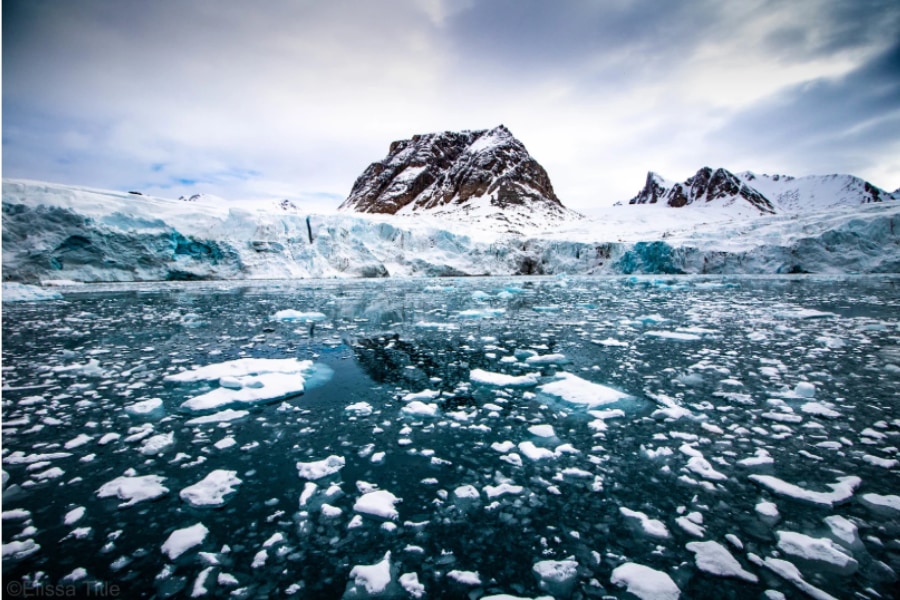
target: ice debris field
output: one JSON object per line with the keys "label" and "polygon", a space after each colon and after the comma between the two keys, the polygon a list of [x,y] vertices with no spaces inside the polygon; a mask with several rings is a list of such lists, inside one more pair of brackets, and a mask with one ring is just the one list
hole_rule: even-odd
{"label": "ice debris field", "polygon": [[891,598],[900,590],[900,345],[899,278],[839,277],[449,279],[404,281],[123,284],[59,287],[50,294],[18,285],[3,301],[3,579],[34,595],[58,585],[119,586],[129,598],[641,598]]}

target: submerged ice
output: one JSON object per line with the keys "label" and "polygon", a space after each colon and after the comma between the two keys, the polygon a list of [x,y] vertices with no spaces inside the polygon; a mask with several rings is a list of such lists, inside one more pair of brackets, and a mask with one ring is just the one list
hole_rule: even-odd
{"label": "submerged ice", "polygon": [[4,305],[3,578],[40,586],[65,582],[116,583],[155,597],[644,598],[765,597],[889,597],[898,583],[900,416],[895,400],[900,368],[895,279],[598,279],[561,278],[411,282],[177,284],[65,291],[60,299]]}

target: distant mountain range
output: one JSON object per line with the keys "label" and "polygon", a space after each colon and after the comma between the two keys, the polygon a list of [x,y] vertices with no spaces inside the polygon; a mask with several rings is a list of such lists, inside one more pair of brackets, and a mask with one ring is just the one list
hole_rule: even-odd
{"label": "distant mountain range", "polygon": [[818,211],[896,199],[895,196],[857,177],[850,175],[837,175],[794,177],[783,175],[760,175],[747,171],[736,174],[722,168],[714,169],[705,167],[683,182],[671,182],[652,172],[648,173],[644,187],[628,204],[658,204],[675,208],[708,205],[735,205],[739,208],[753,207],[758,214],[769,214]]}

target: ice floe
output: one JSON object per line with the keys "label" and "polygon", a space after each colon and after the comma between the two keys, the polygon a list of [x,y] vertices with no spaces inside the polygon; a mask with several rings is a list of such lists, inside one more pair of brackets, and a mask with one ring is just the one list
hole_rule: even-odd
{"label": "ice floe", "polygon": [[625,587],[627,591],[642,600],[677,600],[680,596],[680,590],[668,574],[637,563],[624,563],[613,570],[611,577],[611,584]]}
{"label": "ice floe", "polygon": [[487,386],[508,387],[532,387],[538,384],[539,380],[537,374],[528,374],[519,376],[515,376],[491,372],[480,369],[475,369],[470,372],[470,380],[474,383]]}
{"label": "ice floe", "polygon": [[744,569],[741,565],[724,546],[714,541],[706,541],[704,542],[690,542],[686,544],[686,548],[695,554],[695,561],[697,568],[711,574],[723,577],[736,577],[754,583],[758,581],[758,577]]}
{"label": "ice floe", "polygon": [[162,553],[167,555],[171,560],[175,560],[188,551],[197,546],[202,545],[210,531],[201,522],[194,525],[176,530],[171,533],[161,547]]}
{"label": "ice floe", "polygon": [[132,472],[116,478],[102,485],[97,491],[97,495],[102,498],[109,497],[115,497],[126,501],[119,505],[120,508],[131,506],[139,502],[153,500],[166,494],[170,491],[162,485],[165,477],[154,475],[139,476]]}
{"label": "ice floe", "polygon": [[343,469],[346,463],[344,457],[332,455],[324,459],[318,461],[304,462],[297,462],[296,467],[300,478],[311,480],[318,480],[327,477],[336,473]]}
{"label": "ice floe", "polygon": [[399,514],[394,505],[402,500],[390,492],[385,490],[376,490],[364,494],[357,499],[354,504],[353,509],[356,512],[388,520],[398,520]]}
{"label": "ice floe", "polygon": [[242,483],[241,479],[236,476],[236,471],[219,469],[212,471],[197,483],[182,489],[180,493],[182,500],[195,507],[222,507],[236,491],[236,487]]}
{"label": "ice floe", "polygon": [[748,478],[777,494],[808,502],[830,506],[844,502],[851,498],[855,490],[861,483],[861,478],[854,476],[843,476],[838,478],[836,483],[826,483],[827,487],[831,488],[832,492],[822,492],[809,490],[782,480],[774,476],[753,474]]}
{"label": "ice floe", "polygon": [[616,402],[630,396],[629,395],[609,387],[591,382],[571,373],[559,372],[555,380],[539,386],[540,391],[546,394],[557,397],[570,403],[591,408]]}

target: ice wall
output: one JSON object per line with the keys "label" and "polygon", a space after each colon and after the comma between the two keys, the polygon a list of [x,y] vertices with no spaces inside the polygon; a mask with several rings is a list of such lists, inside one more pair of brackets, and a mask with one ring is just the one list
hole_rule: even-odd
{"label": "ice wall", "polygon": [[590,228],[570,234],[573,239],[519,238],[487,239],[469,231],[450,232],[427,224],[353,215],[307,215],[217,207],[198,208],[197,204],[32,182],[3,181],[3,280],[31,283],[58,279],[90,282],[211,279],[252,279],[539,274],[813,273],[900,272],[900,211],[896,204],[871,205],[837,213],[769,218],[696,228],[679,236],[634,242],[594,241]]}

